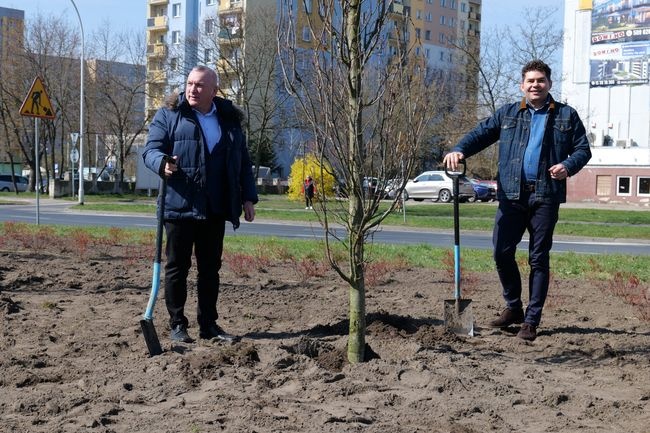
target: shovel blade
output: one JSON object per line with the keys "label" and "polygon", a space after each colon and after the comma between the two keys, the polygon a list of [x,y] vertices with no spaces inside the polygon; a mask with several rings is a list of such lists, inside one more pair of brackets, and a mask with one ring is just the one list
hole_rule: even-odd
{"label": "shovel blade", "polygon": [[150,356],[152,357],[163,353],[153,322],[153,320],[146,319],[142,319],[140,322],[141,327]]}
{"label": "shovel blade", "polygon": [[458,335],[469,336],[474,336],[474,322],[471,303],[473,301],[469,299],[461,299],[459,300],[453,299],[444,301],[444,324],[446,329]]}

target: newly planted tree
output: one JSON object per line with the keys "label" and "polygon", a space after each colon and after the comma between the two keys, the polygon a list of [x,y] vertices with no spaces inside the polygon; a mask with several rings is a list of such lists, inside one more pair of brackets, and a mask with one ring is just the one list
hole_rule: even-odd
{"label": "newly planted tree", "polygon": [[[278,50],[288,93],[292,95],[303,122],[299,127],[313,145],[316,155],[328,164],[320,164],[321,170],[331,167],[348,200],[340,200],[325,196],[320,199],[317,213],[325,233],[326,254],[332,267],[349,286],[349,325],[348,358],[351,363],[364,361],[366,316],[365,301],[365,272],[368,261],[365,246],[391,209],[380,212],[379,205],[384,196],[383,186],[388,179],[397,179],[398,196],[413,168],[427,122],[431,117],[435,99],[429,97],[436,86],[425,81],[423,60],[415,56],[406,36],[410,24],[401,4],[389,1],[352,0],[343,2],[331,0],[320,1],[317,8],[312,8],[312,3],[299,0],[296,9],[291,1],[283,1]],[[343,260],[333,252],[333,245],[338,242],[344,244],[348,255]],[[333,229],[333,223],[342,224],[346,230],[345,237]]]}

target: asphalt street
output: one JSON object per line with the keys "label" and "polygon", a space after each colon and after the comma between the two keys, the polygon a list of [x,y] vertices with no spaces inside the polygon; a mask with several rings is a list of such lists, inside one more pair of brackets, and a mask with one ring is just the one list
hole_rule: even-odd
{"label": "asphalt street", "polygon": [[[69,209],[73,203],[40,198],[38,208],[38,219],[40,224],[83,226],[102,226],[144,228],[156,228],[155,216],[149,215],[103,213],[91,211],[81,211]],[[555,236],[553,252],[572,252],[590,254],[611,254],[616,253],[638,255],[650,255],[650,242],[644,240],[587,238]],[[230,227],[226,233],[231,236],[244,235],[270,236],[300,239],[323,239],[323,229],[318,224],[257,219],[252,223],[242,222],[239,230],[233,231]],[[437,247],[454,247],[453,231],[416,229],[396,226],[385,226],[371,235],[371,240],[378,243],[397,244],[425,244]],[[0,205],[0,221],[10,221],[32,223],[37,222],[37,207],[34,199],[21,204]],[[461,231],[460,245],[464,248],[492,249],[491,232]],[[528,244],[525,238],[520,245],[520,249],[527,250]],[[337,236],[345,236],[344,229],[337,229]]]}

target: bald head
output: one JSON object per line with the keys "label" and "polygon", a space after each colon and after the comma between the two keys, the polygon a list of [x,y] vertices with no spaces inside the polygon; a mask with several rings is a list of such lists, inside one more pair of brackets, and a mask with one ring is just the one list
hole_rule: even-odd
{"label": "bald head", "polygon": [[216,72],[210,68],[205,66],[196,66],[191,71],[187,79],[185,91],[185,97],[191,107],[202,113],[206,113],[210,111],[212,106],[212,101],[215,96],[218,88],[218,78]]}

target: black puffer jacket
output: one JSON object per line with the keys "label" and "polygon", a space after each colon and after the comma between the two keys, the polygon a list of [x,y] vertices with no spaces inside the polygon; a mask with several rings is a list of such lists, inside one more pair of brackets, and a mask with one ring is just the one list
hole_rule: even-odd
{"label": "black puffer jacket", "polygon": [[[174,175],[167,179],[167,186],[164,218],[168,220],[181,219],[203,219],[207,217],[208,207],[206,177],[206,149],[197,117],[185,98],[184,93],[180,93],[177,97],[170,98],[166,106],[158,110],[150,126],[146,145],[143,155],[145,166],[162,176],[164,166],[163,159],[165,155],[178,156],[177,164],[179,169]],[[252,169],[252,165],[241,125],[243,114],[231,102],[215,96],[214,101],[220,122],[222,134],[228,134],[230,139],[226,150],[228,207],[230,214],[225,218],[232,223],[235,229],[239,227],[243,202],[249,201],[255,204],[258,200]]]}

